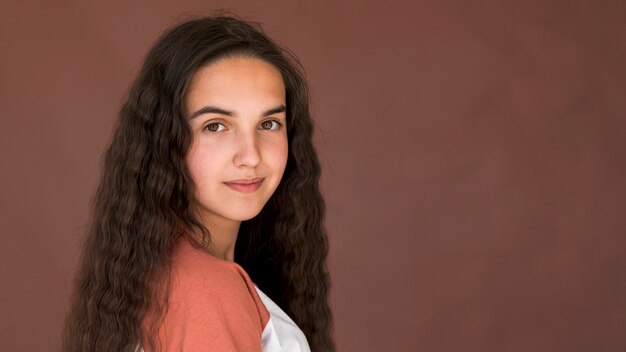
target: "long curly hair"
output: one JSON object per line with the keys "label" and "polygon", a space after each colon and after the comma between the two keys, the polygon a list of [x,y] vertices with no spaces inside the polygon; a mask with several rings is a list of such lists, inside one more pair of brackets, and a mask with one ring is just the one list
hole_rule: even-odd
{"label": "long curly hair", "polygon": [[148,344],[153,351],[159,343],[153,339],[159,322],[167,308],[168,280],[161,280],[169,274],[171,254],[179,232],[198,230],[204,241],[210,242],[210,233],[193,213],[194,186],[186,169],[185,158],[192,140],[192,133],[185,118],[184,100],[191,78],[199,68],[221,58],[244,55],[264,60],[279,70],[285,83],[287,109],[288,161],[281,181],[275,192],[257,216],[241,224],[235,248],[235,261],[245,269],[256,284],[294,320],[304,333],[313,351],[335,351],[332,335],[333,322],[328,300],[330,281],[326,265],[328,241],[324,224],[325,204],[319,188],[320,166],[312,141],[314,127],[309,110],[308,91],[302,67],[295,55],[275,44],[256,23],[244,21],[234,16],[222,14],[184,22],[163,34],[148,54],[120,112],[113,136],[104,158],[100,182],[95,196],[89,228],[83,246],[81,264],[76,278],[72,302],[66,321],[62,345],[63,351],[134,351],[142,337],[142,325],[149,312],[157,312],[149,325]]}

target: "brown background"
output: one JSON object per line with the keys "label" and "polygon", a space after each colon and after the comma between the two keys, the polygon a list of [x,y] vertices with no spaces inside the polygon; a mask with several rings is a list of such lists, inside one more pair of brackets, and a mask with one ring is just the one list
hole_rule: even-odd
{"label": "brown background", "polygon": [[626,3],[622,1],[472,1],[287,1],[11,1],[0,3],[1,213],[0,244],[0,351],[55,351],[78,254],[78,244],[88,216],[88,205],[97,183],[100,156],[106,146],[119,104],[148,49],[161,31],[186,17],[224,7],[263,24],[269,35],[298,54],[308,72],[318,130],[317,140],[324,168],[323,187],[328,203],[327,223],[331,241],[332,304],[335,310],[337,343],[340,351],[626,351],[626,45]]}

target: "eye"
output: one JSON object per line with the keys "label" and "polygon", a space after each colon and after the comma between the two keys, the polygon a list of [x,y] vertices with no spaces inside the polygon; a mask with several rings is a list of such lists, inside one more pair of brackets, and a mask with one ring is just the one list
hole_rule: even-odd
{"label": "eye", "polygon": [[279,121],[275,120],[268,120],[261,123],[261,129],[266,130],[279,130],[282,125]]}
{"label": "eye", "polygon": [[[220,132],[224,130],[225,130],[225,126],[221,123],[217,122],[212,122],[203,127],[203,130],[206,130],[213,133]],[[224,128],[220,129],[220,127],[221,126]]]}

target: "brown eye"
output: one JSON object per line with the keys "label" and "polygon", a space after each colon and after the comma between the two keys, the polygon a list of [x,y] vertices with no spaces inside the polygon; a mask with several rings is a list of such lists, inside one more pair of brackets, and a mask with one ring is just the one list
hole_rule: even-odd
{"label": "brown eye", "polygon": [[219,127],[221,124],[221,126],[225,126],[221,123],[215,122],[207,124],[204,128],[204,130],[208,130],[210,132],[219,132],[224,130],[222,128],[220,131]]}
{"label": "brown eye", "polygon": [[275,120],[266,120],[268,121],[264,121],[261,125],[262,129],[267,130],[275,130],[281,127],[281,123]]}

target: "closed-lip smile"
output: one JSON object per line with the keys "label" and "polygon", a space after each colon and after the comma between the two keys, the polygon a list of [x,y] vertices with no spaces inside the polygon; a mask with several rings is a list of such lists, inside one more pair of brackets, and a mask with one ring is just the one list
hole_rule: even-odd
{"label": "closed-lip smile", "polygon": [[252,184],[257,183],[263,180],[265,178],[251,178],[247,179],[241,179],[229,181],[227,181],[224,183],[231,184],[235,184],[248,185]]}
{"label": "closed-lip smile", "polygon": [[242,179],[224,182],[226,186],[235,191],[243,193],[252,193],[258,190],[261,186],[263,182],[264,178],[250,178],[248,179]]}

